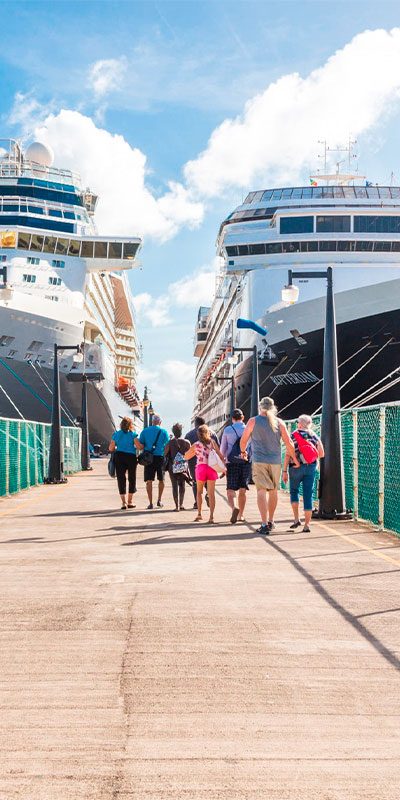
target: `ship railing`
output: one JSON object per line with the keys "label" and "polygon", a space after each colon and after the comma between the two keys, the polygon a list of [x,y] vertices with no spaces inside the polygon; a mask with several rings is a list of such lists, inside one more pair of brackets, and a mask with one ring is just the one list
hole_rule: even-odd
{"label": "ship railing", "polygon": [[[356,520],[376,525],[380,530],[388,530],[400,535],[400,508],[399,497],[400,475],[399,441],[400,437],[400,401],[396,402],[350,408],[340,411],[343,453],[346,505]],[[313,425],[315,432],[320,435],[321,416],[313,416]],[[290,432],[297,428],[297,420],[288,420],[286,424]],[[318,487],[317,481],[314,493],[314,502],[317,503]],[[282,483],[282,489],[289,489]]]}
{"label": "ship railing", "polygon": [[82,189],[81,183],[81,179],[79,174],[69,170],[46,166],[32,162],[25,161],[21,164],[18,160],[8,160],[0,161],[0,178],[30,178],[72,185],[80,190]]}

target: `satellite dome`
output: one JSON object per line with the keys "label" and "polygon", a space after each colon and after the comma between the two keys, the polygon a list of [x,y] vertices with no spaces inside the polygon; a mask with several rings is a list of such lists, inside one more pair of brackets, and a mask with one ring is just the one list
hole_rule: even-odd
{"label": "satellite dome", "polygon": [[50,147],[39,142],[34,142],[30,144],[25,153],[25,158],[29,161],[31,161],[47,167],[49,167],[52,165],[54,158],[54,154]]}

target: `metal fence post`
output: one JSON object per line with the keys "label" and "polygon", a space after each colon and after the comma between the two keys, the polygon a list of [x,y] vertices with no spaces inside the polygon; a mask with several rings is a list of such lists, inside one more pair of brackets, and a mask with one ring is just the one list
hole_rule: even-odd
{"label": "metal fence post", "polygon": [[40,449],[38,435],[38,425],[36,422],[34,425],[34,439],[35,461],[35,485],[37,486],[39,482],[39,467],[38,460],[40,456],[39,449]]}
{"label": "metal fence post", "polygon": [[18,421],[17,425],[18,435],[17,462],[17,491],[21,491],[21,423]]}
{"label": "metal fence post", "polygon": [[358,411],[353,410],[352,414],[353,424],[353,507],[354,505],[353,513],[356,520],[358,519]]}
{"label": "metal fence post", "polygon": [[31,484],[30,477],[30,456],[29,433],[29,427],[25,422],[24,424],[25,439],[26,459],[27,484],[26,488],[30,488]]}
{"label": "metal fence post", "polygon": [[385,481],[385,430],[386,410],[385,406],[380,407],[379,424],[379,502],[378,525],[379,530],[382,530],[384,526],[384,503]]}
{"label": "metal fence post", "polygon": [[5,464],[6,474],[5,472],[6,477],[5,484],[5,494],[8,495],[9,493],[9,474],[10,462],[9,445],[10,441],[9,428],[9,422],[7,419],[6,426],[5,435],[6,441]]}

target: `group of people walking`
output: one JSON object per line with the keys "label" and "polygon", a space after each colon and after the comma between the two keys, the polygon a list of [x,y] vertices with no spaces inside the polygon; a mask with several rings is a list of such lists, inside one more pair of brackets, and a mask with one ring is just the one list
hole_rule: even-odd
{"label": "group of people walking", "polygon": [[[208,524],[214,523],[215,500],[215,482],[220,474],[226,474],[226,491],[231,513],[230,520],[232,524],[243,521],[247,494],[250,481],[255,484],[261,523],[256,532],[267,536],[275,527],[274,517],[278,501],[278,491],[281,480],[285,483],[289,480],[290,496],[294,517],[289,529],[308,532],[313,508],[313,492],[319,458],[324,456],[323,444],[313,430],[311,417],[302,414],[298,419],[297,430],[290,434],[284,422],[279,416],[272,397],[263,397],[259,404],[259,413],[245,424],[243,412],[236,408],[232,413],[231,423],[225,428],[220,442],[216,433],[209,428],[202,417],[195,417],[194,428],[182,437],[183,426],[177,422],[173,427],[171,437],[161,425],[161,417],[154,415],[151,424],[138,435],[133,429],[133,422],[128,416],[122,419],[120,429],[114,433],[109,448],[115,460],[115,469],[123,510],[136,507],[132,502],[136,489],[136,471],[138,462],[143,464],[148,501],[147,509],[154,509],[153,484],[156,478],[158,482],[156,506],[162,509],[166,470],[170,476],[176,512],[185,510],[185,491],[188,485],[192,487],[196,512],[195,523],[203,520],[203,498],[209,508]],[[300,521],[299,500],[300,486],[303,492],[304,524]],[[282,441],[286,448],[282,470]],[[125,489],[128,477],[128,494]]]}

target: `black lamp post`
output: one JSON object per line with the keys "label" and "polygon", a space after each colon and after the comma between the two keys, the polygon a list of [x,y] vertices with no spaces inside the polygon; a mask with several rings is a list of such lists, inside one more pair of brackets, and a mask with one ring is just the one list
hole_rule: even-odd
{"label": "black lamp post", "polygon": [[90,460],[89,435],[88,415],[87,392],[87,385],[88,379],[83,367],[82,382],[82,399],[81,403],[82,431],[81,458],[81,464],[82,470],[91,470],[92,468]]}
{"label": "black lamp post", "polygon": [[148,427],[149,422],[148,419],[148,409],[150,402],[148,396],[147,390],[147,386],[145,386],[144,389],[143,405],[144,409],[144,427]]}
{"label": "black lamp post", "polygon": [[44,483],[63,483],[67,481],[64,475],[64,466],[61,439],[61,419],[60,396],[60,385],[58,355],[58,351],[73,350],[76,352],[75,361],[83,361],[80,345],[72,346],[60,346],[55,343],[54,348],[53,382],[52,401],[51,428],[51,433],[49,459],[48,475],[45,479]]}
{"label": "black lamp post", "polygon": [[344,478],[340,413],[340,401],[338,367],[336,325],[333,286],[333,270],[331,266],[325,272],[314,272],[288,271],[288,284],[282,291],[282,300],[289,302],[294,302],[298,299],[299,289],[293,285],[293,278],[306,279],[323,278],[327,279],[326,313],[324,342],[323,385],[321,431],[321,437],[325,451],[325,456],[321,461],[320,484],[318,517],[333,519],[341,519],[350,517],[346,509],[344,486]]}
{"label": "black lamp post", "polygon": [[252,418],[258,414],[259,400],[259,385],[258,362],[258,349],[255,344],[252,348],[243,348],[233,347],[233,353],[240,352],[250,352],[253,354],[252,363],[252,376],[251,399],[251,409],[250,414]]}
{"label": "black lamp post", "polygon": [[227,377],[217,377],[216,380],[219,381],[230,381],[231,383],[230,407],[230,416],[232,416],[233,410],[234,410],[236,405],[235,398],[235,381],[234,376],[229,376],[231,377],[225,376]]}
{"label": "black lamp post", "polygon": [[150,401],[149,410],[148,408],[149,418],[149,424],[151,427],[153,418],[154,412],[154,410]]}

